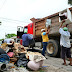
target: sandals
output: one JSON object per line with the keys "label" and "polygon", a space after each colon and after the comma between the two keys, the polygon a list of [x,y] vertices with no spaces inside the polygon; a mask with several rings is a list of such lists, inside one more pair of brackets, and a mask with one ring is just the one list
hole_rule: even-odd
{"label": "sandals", "polygon": [[67,65],[67,64],[62,63],[62,65],[68,66]]}
{"label": "sandals", "polygon": [[[67,65],[67,64],[62,63],[62,65],[68,66]],[[72,66],[70,63],[68,65]]]}
{"label": "sandals", "polygon": [[70,63],[68,65],[72,66]]}

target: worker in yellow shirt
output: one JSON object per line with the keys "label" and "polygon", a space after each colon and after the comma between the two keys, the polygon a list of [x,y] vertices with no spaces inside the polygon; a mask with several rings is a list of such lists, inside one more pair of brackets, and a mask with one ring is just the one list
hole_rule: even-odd
{"label": "worker in yellow shirt", "polygon": [[46,32],[45,29],[41,29],[42,41],[43,46],[42,55],[45,56],[45,53],[47,45],[49,40],[48,35],[50,31],[50,25],[47,30]]}

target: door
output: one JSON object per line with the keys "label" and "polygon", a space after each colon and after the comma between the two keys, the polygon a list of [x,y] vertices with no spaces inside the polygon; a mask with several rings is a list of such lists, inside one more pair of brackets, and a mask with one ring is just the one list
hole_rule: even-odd
{"label": "door", "polygon": [[33,34],[33,23],[29,23],[31,24],[28,24],[28,34]]}

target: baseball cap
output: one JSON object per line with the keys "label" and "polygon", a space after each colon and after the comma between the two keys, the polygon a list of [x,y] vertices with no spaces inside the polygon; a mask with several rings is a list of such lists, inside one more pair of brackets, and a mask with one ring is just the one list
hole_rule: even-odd
{"label": "baseball cap", "polygon": [[25,33],[27,33],[27,29],[25,27],[24,32]]}
{"label": "baseball cap", "polygon": [[63,28],[64,31],[68,31],[68,28],[66,27]]}
{"label": "baseball cap", "polygon": [[41,33],[42,32],[46,29],[41,29]]}
{"label": "baseball cap", "polygon": [[24,31],[24,33],[27,33],[27,31]]}

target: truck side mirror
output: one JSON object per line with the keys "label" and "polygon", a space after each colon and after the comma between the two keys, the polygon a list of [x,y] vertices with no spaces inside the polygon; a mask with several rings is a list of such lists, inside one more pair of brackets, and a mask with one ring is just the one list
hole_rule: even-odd
{"label": "truck side mirror", "polygon": [[19,26],[17,27],[17,31],[22,32],[23,32],[23,27]]}

